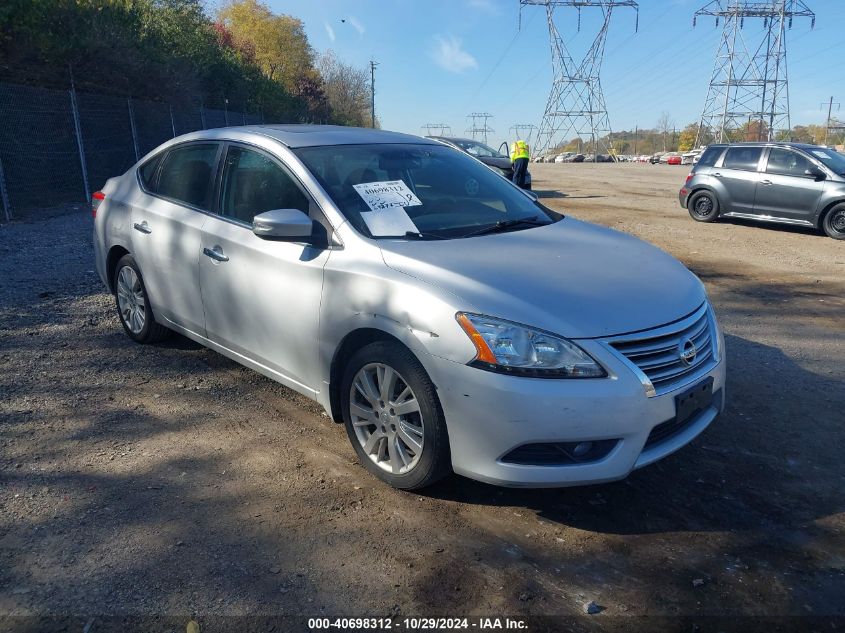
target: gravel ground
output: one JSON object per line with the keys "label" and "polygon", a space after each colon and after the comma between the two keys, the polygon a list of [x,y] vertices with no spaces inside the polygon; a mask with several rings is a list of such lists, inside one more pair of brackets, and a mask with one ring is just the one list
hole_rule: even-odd
{"label": "gravel ground", "polygon": [[[705,281],[726,332],[729,368],[728,412],[686,449],[615,484],[548,491],[505,490],[454,477],[420,494],[394,491],[374,480],[357,462],[342,427],[331,423],[314,404],[234,362],[178,336],[155,346],[137,346],[122,333],[112,303],[93,271],[90,216],[81,212],[0,227],[0,616],[158,616],[285,615],[580,614],[591,600],[604,610],[576,621],[589,629],[623,630],[630,616],[742,616],[749,625],[755,616],[845,616],[845,459],[845,244],[808,231],[739,223],[697,224],[677,204],[676,194],[686,172],[682,168],[644,165],[533,165],[535,188],[551,207],[640,236],[679,257]],[[6,620],[6,625],[22,627],[25,620]]]}

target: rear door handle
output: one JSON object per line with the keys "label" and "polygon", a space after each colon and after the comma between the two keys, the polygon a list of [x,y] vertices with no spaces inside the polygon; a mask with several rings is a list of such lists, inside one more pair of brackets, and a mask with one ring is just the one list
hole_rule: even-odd
{"label": "rear door handle", "polygon": [[144,234],[149,234],[152,232],[148,225],[146,221],[141,222],[143,223],[135,223],[133,226],[134,229]]}
{"label": "rear door handle", "polygon": [[220,262],[225,262],[230,260],[222,251],[217,249],[220,247],[215,247],[215,249],[204,248],[202,253],[214,260]]}
{"label": "rear door handle", "polygon": [[721,178],[722,176],[722,174],[717,172],[713,174],[714,177]]}
{"label": "rear door handle", "polygon": [[769,186],[773,184],[773,182],[767,179],[761,181],[761,184],[765,186]]}

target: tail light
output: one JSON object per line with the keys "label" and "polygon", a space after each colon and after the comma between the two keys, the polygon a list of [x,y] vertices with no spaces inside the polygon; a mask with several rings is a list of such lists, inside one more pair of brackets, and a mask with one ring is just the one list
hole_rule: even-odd
{"label": "tail light", "polygon": [[105,195],[102,191],[97,191],[92,194],[92,217],[96,218],[98,208],[102,203],[105,199]]}
{"label": "tail light", "polygon": [[685,181],[685,185],[689,184],[690,180],[693,178],[694,174],[693,172],[690,172]]}

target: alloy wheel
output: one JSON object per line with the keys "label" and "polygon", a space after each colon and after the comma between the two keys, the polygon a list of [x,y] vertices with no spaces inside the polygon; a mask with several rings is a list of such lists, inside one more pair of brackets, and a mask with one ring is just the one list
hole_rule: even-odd
{"label": "alloy wheel", "polygon": [[424,422],[419,402],[407,381],[390,366],[382,363],[369,363],[359,370],[352,382],[349,402],[352,426],[365,454],[380,468],[394,474],[404,474],[413,469],[419,460],[423,450]]}
{"label": "alloy wheel", "polygon": [[144,293],[139,276],[131,266],[125,266],[118,272],[117,283],[117,297],[120,315],[127,328],[134,334],[138,334],[143,330],[146,320],[146,303]]}

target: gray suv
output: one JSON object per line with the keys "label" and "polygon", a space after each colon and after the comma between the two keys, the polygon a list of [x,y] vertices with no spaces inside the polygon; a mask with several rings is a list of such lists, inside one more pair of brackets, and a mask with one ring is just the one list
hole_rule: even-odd
{"label": "gray suv", "polygon": [[829,148],[797,143],[740,143],[710,145],[693,168],[679,194],[679,202],[697,222],[712,222],[721,217],[733,217],[818,228],[834,239],[845,239],[845,156]]}

